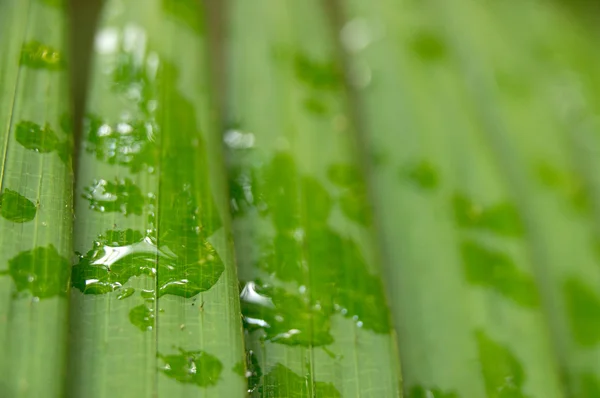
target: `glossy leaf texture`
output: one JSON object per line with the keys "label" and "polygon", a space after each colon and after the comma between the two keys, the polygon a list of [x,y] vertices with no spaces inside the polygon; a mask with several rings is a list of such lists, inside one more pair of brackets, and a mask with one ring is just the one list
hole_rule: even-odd
{"label": "glossy leaf texture", "polygon": [[228,150],[230,195],[241,289],[241,302],[246,338],[250,395],[258,397],[394,397],[400,394],[399,364],[386,296],[380,272],[380,263],[373,235],[373,223],[348,104],[343,72],[325,10],[321,1],[238,1],[229,4],[229,39],[227,43],[228,87],[228,124],[223,140]]}
{"label": "glossy leaf texture", "polygon": [[70,395],[74,397],[244,397],[246,381],[237,368],[245,362],[235,265],[233,259],[220,135],[213,125],[208,79],[205,33],[200,3],[192,0],[174,2],[165,0],[133,1],[109,0],[105,4],[95,39],[93,65],[81,145],[79,149],[76,200],[75,247],[77,259],[73,267],[71,300]]}
{"label": "glossy leaf texture", "polygon": [[393,308],[398,334],[407,397],[597,397],[599,391],[599,326],[598,207],[599,193],[598,166],[598,67],[600,61],[581,25],[576,25],[555,2],[537,1],[478,2],[474,1],[373,1],[345,0],[338,3],[346,10],[339,37],[357,77],[354,82],[372,158],[373,179],[388,261]]}
{"label": "glossy leaf texture", "polygon": [[65,353],[67,348],[68,293],[72,247],[72,130],[67,86],[66,55],[66,15],[63,2],[57,1],[52,5],[36,0],[0,2],[0,131],[0,351],[0,395],[8,397],[63,397],[66,371]]}

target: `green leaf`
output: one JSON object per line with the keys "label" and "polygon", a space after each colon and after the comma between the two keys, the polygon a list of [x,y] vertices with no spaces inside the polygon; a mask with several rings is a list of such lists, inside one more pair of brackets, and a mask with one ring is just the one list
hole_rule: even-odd
{"label": "green leaf", "polygon": [[[230,13],[232,28],[228,59],[232,66],[229,84],[231,91],[228,106],[231,127],[225,132],[224,140],[229,150],[229,176],[236,248],[242,287],[241,298],[247,349],[255,355],[261,371],[249,385],[252,396],[273,397],[400,396],[399,365],[372,227],[372,220],[353,127],[349,122],[347,96],[344,87],[343,68],[337,56],[325,10],[319,2],[249,2],[233,1]],[[248,28],[250,20],[262,22]]]}
{"label": "green leaf", "polygon": [[[466,397],[564,397],[592,397],[598,375],[598,349],[594,319],[598,301],[599,259],[595,251],[598,234],[600,187],[596,171],[599,164],[593,148],[599,147],[593,116],[598,110],[598,59],[585,26],[576,26],[555,2],[537,1],[478,2],[469,0],[412,2],[344,0],[347,17],[341,25],[340,37],[353,70],[369,71],[369,81],[353,80],[367,148],[379,161],[372,164],[376,203],[385,237],[390,288],[407,393],[418,396],[429,392]],[[434,178],[423,177],[418,164],[437,171]]]}
{"label": "green leaf", "polygon": [[198,32],[179,20],[182,15],[197,27],[202,27],[201,10],[196,2],[180,2],[174,9],[161,0],[147,1],[141,10],[138,4],[124,4],[116,0],[106,2],[95,38],[94,58],[83,135],[79,153],[76,204],[75,245],[78,255],[72,274],[71,363],[70,394],[75,397],[141,396],[190,396],[241,397],[245,395],[245,380],[232,370],[244,357],[243,342],[236,276],[228,222],[225,191],[222,187],[223,172],[218,135],[212,124],[205,71],[207,62],[205,41]]}
{"label": "green leaf", "polygon": [[72,247],[72,176],[71,155],[72,131],[63,128],[63,121],[70,119],[65,56],[66,40],[64,36],[67,23],[63,7],[49,8],[36,0],[4,1],[0,3],[0,145],[0,293],[0,345],[2,352],[0,363],[0,395],[8,397],[64,397],[67,364],[66,357],[68,330],[68,293]]}

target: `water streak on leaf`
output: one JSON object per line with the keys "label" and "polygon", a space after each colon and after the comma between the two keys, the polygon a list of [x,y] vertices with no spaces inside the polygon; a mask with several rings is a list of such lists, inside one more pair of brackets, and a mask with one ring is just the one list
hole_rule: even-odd
{"label": "water streak on leaf", "polygon": [[37,212],[37,207],[33,202],[15,191],[6,188],[0,196],[0,216],[12,222],[21,223],[32,221],[35,217]]}

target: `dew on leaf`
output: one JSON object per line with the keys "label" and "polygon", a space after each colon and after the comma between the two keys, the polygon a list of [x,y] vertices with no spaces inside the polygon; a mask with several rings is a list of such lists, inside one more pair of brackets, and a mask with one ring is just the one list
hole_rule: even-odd
{"label": "dew on leaf", "polygon": [[329,318],[331,314],[314,307],[308,300],[296,295],[288,293],[285,289],[268,286],[262,286],[253,282],[248,282],[240,295],[244,325],[247,330],[252,331],[260,329],[264,331],[266,340],[288,345],[315,346],[329,345],[334,341],[330,333],[330,322]]}
{"label": "dew on leaf", "polygon": [[0,195],[0,215],[7,220],[17,223],[23,223],[31,221],[35,218],[37,210],[36,205],[30,200],[15,191],[6,188]]}
{"label": "dew on leaf", "polygon": [[129,313],[129,319],[131,323],[142,331],[147,331],[151,330],[154,326],[155,320],[154,309],[145,304],[141,304],[131,309]]}
{"label": "dew on leaf", "polygon": [[224,270],[224,265],[212,245],[207,241],[202,242],[194,239],[189,239],[180,243],[178,248],[170,247],[168,248],[178,254],[177,258],[173,261],[163,261],[163,258],[159,259],[158,281],[158,296],[169,294],[189,298],[209,289],[217,283],[221,276]]}
{"label": "dew on leaf", "polygon": [[539,303],[536,286],[533,278],[519,270],[511,257],[504,253],[496,251],[470,240],[466,240],[461,243],[460,248],[465,274],[468,281],[473,284],[491,289],[512,300],[519,305],[527,307],[537,307]]}
{"label": "dew on leaf", "polygon": [[563,290],[565,297],[566,309],[569,317],[571,332],[575,339],[581,346],[588,347],[595,346],[600,343],[600,296],[588,285],[582,281],[574,278],[570,278],[565,282]]}
{"label": "dew on leaf", "polygon": [[[261,245],[262,256],[258,259],[256,266],[272,275],[275,281],[295,282],[301,289],[290,291],[257,280],[247,283],[241,296],[245,327],[250,330],[262,329],[267,340],[289,345],[322,346],[331,344],[330,318],[337,314],[353,320],[356,326],[384,334],[389,332],[391,328],[384,290],[380,278],[371,273],[358,245],[351,239],[346,238],[330,228],[327,221],[333,207],[333,198],[317,179],[299,175],[292,156],[282,152],[273,158],[264,173],[257,173],[265,178],[255,191],[256,196],[264,195],[268,204],[264,214],[275,221],[276,234]],[[336,165],[330,169],[330,178],[334,179],[343,193],[360,184],[348,177],[358,172],[352,166]],[[304,223],[300,223],[300,214],[309,214]],[[286,210],[286,214],[278,215],[280,208]],[[312,336],[308,333],[311,321],[313,330]]]}
{"label": "dew on leaf", "polygon": [[8,271],[14,282],[18,292],[29,291],[34,298],[45,299],[60,296],[65,297],[68,289],[70,268],[70,264],[68,260],[60,255],[52,244],[46,247],[38,247],[28,251],[22,252],[8,261],[9,270]]}
{"label": "dew on leaf", "polygon": [[247,170],[241,167],[232,164],[229,169],[229,195],[231,202],[231,211],[234,218],[246,214],[247,210],[259,205],[262,200],[257,191],[257,181],[256,170],[252,169]]}
{"label": "dew on leaf", "polygon": [[84,188],[84,194],[81,196],[90,202],[90,209],[100,212],[119,212],[127,216],[131,214],[141,215],[145,203],[145,199],[139,187],[133,183],[130,179],[115,179],[114,182],[101,179],[92,182],[90,186]]}
{"label": "dew on leaf", "polygon": [[84,124],[84,131],[86,142],[86,151],[94,154],[97,159],[112,165],[116,164],[128,167],[133,174],[142,171],[150,172],[155,169],[158,157],[158,149],[153,137],[156,127],[152,124],[137,120],[112,124],[106,122],[97,115],[87,115]]}
{"label": "dew on leaf", "polygon": [[216,385],[220,379],[223,367],[218,358],[203,351],[186,351],[179,348],[179,354],[164,355],[158,354],[159,358],[164,364],[158,369],[168,377],[183,383],[194,384],[200,387],[208,387]]}
{"label": "dew on leaf", "polygon": [[60,142],[55,132],[50,127],[47,123],[44,127],[29,121],[22,121],[17,124],[15,137],[17,141],[26,148],[41,153],[49,153],[55,151],[59,146]]}
{"label": "dew on leaf", "polygon": [[[156,277],[158,267],[158,296],[169,294],[188,298],[209,289],[217,282],[224,270],[224,266],[220,258],[210,243],[199,238],[191,238],[180,235],[164,236],[158,248],[156,238],[153,234],[145,235],[137,231],[129,229],[124,231],[109,230],[94,241],[90,250],[79,258],[72,271],[72,286],[85,294],[106,294],[121,288],[133,277],[141,276]],[[166,232],[173,233],[173,229]]]}
{"label": "dew on leaf", "polygon": [[156,268],[158,251],[153,241],[137,231],[129,229],[124,231],[110,230],[97,238],[92,244],[92,248],[86,253],[80,256],[79,260],[72,268],[72,286],[85,294],[105,294],[119,289],[127,283],[131,277],[144,275],[153,276]]}
{"label": "dew on leaf", "polygon": [[135,293],[135,289],[133,288],[125,288],[117,295],[117,299],[120,300],[122,300],[131,296]]}

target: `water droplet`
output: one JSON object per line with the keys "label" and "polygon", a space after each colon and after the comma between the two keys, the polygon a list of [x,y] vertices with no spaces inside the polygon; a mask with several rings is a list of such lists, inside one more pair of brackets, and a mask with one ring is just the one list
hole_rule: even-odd
{"label": "water droplet", "polygon": [[596,345],[600,342],[600,319],[598,315],[600,312],[600,295],[589,285],[575,278],[571,278],[566,281],[563,288],[566,306],[571,328],[571,332],[577,342],[584,347],[592,347]]}
{"label": "water droplet", "polygon": [[202,351],[186,351],[179,348],[180,354],[163,355],[159,354],[158,356],[165,364],[159,368],[165,375],[178,381],[184,383],[194,384],[200,387],[206,387],[216,385],[220,378],[222,372],[223,366],[217,357]]}
{"label": "water droplet", "polygon": [[26,148],[41,153],[49,153],[56,150],[59,146],[59,140],[55,133],[47,123],[44,127],[29,121],[22,121],[17,124],[15,134],[17,142],[18,142]]}
{"label": "water droplet", "polygon": [[109,54],[116,53],[118,49],[119,43],[119,33],[118,29],[114,28],[104,28],[97,31],[95,38],[95,50],[100,54]]}
{"label": "water droplet", "polygon": [[248,132],[244,132],[239,130],[227,130],[224,135],[224,141],[226,145],[233,149],[248,149],[253,147],[255,142],[255,138],[254,134]]}
{"label": "water droplet", "polygon": [[56,49],[51,46],[45,45],[37,41],[29,41],[23,45],[21,52],[20,64],[32,68],[36,69],[59,70],[64,68],[65,62],[61,53]]}
{"label": "water droplet", "polygon": [[129,313],[129,318],[131,323],[142,331],[151,331],[154,325],[155,319],[154,312],[153,308],[149,307],[145,304],[141,304],[131,309]]}
{"label": "water droplet", "polygon": [[340,32],[341,41],[347,51],[355,53],[365,49],[371,42],[371,33],[369,25],[365,19],[359,18],[355,18],[346,23]]}
{"label": "water droplet", "polygon": [[102,179],[93,182],[90,186],[84,188],[84,194],[81,196],[90,202],[90,209],[101,212],[119,212],[127,216],[131,214],[141,215],[145,204],[145,200],[140,188],[128,179],[116,179],[113,183]]}
{"label": "water droplet", "polygon": [[133,288],[124,288],[121,293],[117,295],[117,299],[120,300],[122,300],[133,295],[135,293],[135,289]]}

